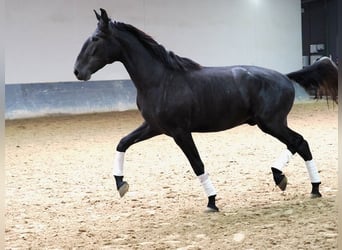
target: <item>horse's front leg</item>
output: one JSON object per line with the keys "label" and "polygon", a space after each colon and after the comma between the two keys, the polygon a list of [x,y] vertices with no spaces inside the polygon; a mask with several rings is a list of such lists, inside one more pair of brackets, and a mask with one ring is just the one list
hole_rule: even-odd
{"label": "horse's front leg", "polygon": [[194,171],[203,187],[208,198],[208,202],[207,209],[208,212],[218,212],[219,210],[215,202],[216,195],[216,191],[209,177],[208,173],[206,173],[204,169],[204,165],[201,159],[192,137],[191,133],[185,132],[178,132],[173,135],[174,139],[177,144],[182,150],[186,156],[190,163]]}
{"label": "horse's front leg", "polygon": [[132,145],[138,142],[148,139],[152,137],[161,134],[153,129],[148,123],[144,122],[141,126],[126,136],[122,138],[117,146],[116,151],[115,161],[113,169],[113,174],[116,182],[117,190],[119,191],[120,197],[124,196],[128,190],[129,186],[127,182],[123,181],[124,155],[127,149]]}

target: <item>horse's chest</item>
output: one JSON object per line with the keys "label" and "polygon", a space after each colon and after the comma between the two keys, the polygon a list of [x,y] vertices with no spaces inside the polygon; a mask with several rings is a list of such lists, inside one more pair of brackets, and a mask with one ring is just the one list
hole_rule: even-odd
{"label": "horse's chest", "polygon": [[184,105],[182,101],[178,98],[169,98],[168,96],[164,96],[160,95],[156,96],[150,95],[149,97],[145,97],[139,96],[137,100],[139,109],[145,121],[154,126],[164,130],[171,126],[177,126],[178,123],[184,120],[190,105]]}
{"label": "horse's chest", "polygon": [[157,120],[159,120],[161,110],[161,106],[160,101],[157,97],[151,96],[138,96],[137,101],[138,107],[143,117],[148,123],[157,122]]}

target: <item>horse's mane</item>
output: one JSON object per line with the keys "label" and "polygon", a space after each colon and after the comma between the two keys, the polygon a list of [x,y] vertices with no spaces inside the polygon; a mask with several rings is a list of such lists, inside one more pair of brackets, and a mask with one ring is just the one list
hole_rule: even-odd
{"label": "horse's mane", "polygon": [[197,70],[201,68],[201,65],[188,58],[181,57],[177,55],[171,51],[167,51],[162,45],[156,42],[153,38],[142,31],[131,25],[119,22],[113,22],[114,26],[118,29],[122,31],[126,31],[130,33],[136,37],[143,45],[147,49],[159,60],[168,68],[178,71],[186,72],[192,70]]}

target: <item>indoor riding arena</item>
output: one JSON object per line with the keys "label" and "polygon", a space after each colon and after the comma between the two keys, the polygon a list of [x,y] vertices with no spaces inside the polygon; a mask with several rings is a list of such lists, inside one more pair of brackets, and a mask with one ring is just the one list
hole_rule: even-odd
{"label": "indoor riding arena", "polygon": [[[301,156],[295,153],[282,170],[287,179],[286,190],[282,191],[275,183],[271,168],[287,146],[251,122],[226,130],[208,133],[193,132],[192,136],[210,179],[217,192],[216,199],[217,213],[207,209],[208,198],[188,159],[170,135],[162,134],[132,145],[126,152],[124,163],[124,179],[129,185],[129,190],[121,198],[113,172],[118,142],[146,121],[137,108],[136,99],[139,90],[124,66],[118,62],[100,69],[86,82],[77,80],[74,66],[84,42],[94,31],[101,20],[94,12],[104,8],[112,19],[133,25],[151,36],[168,50],[206,66],[252,65],[272,69],[284,74],[310,68],[322,55],[336,63],[337,1],[313,0],[274,1],[270,0],[222,1],[176,1],[168,2],[133,0],[99,1],[87,0],[79,6],[79,1],[26,1],[12,0],[6,2],[7,45],[6,52],[5,174],[6,178],[5,249],[176,249],[180,250],[219,249],[337,249],[338,131],[338,106],[325,91],[306,91],[295,82],[295,102],[287,118],[288,127],[300,134],[308,143],[320,177],[319,190],[323,197],[311,198],[312,176]],[[26,40],[20,39],[25,34]]]}

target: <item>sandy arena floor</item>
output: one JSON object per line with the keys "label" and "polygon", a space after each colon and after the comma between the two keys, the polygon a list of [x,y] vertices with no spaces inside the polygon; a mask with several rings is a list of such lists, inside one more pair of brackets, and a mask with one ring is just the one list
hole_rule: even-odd
{"label": "sandy arena floor", "polygon": [[6,249],[221,249],[337,249],[337,148],[338,142],[337,107],[323,101],[295,105],[289,116],[289,126],[303,135],[308,141],[320,172],[322,181],[321,190],[324,198],[310,199],[311,186],[304,162],[296,155],[285,170],[289,182],[286,193],[281,192],[274,184],[270,166],[285,147],[274,138],[261,132],[258,128],[246,125],[219,133],[203,134],[194,134],[194,138],[206,167],[218,192],[219,213],[204,214],[207,198],[184,155],[171,139],[165,136],[160,136],[132,146],[126,154],[125,178],[130,184],[130,191],[121,199],[117,193],[111,173],[115,148],[120,138],[138,126],[142,120],[137,111],[91,115],[11,121],[6,121],[6,229],[5,233]]}

